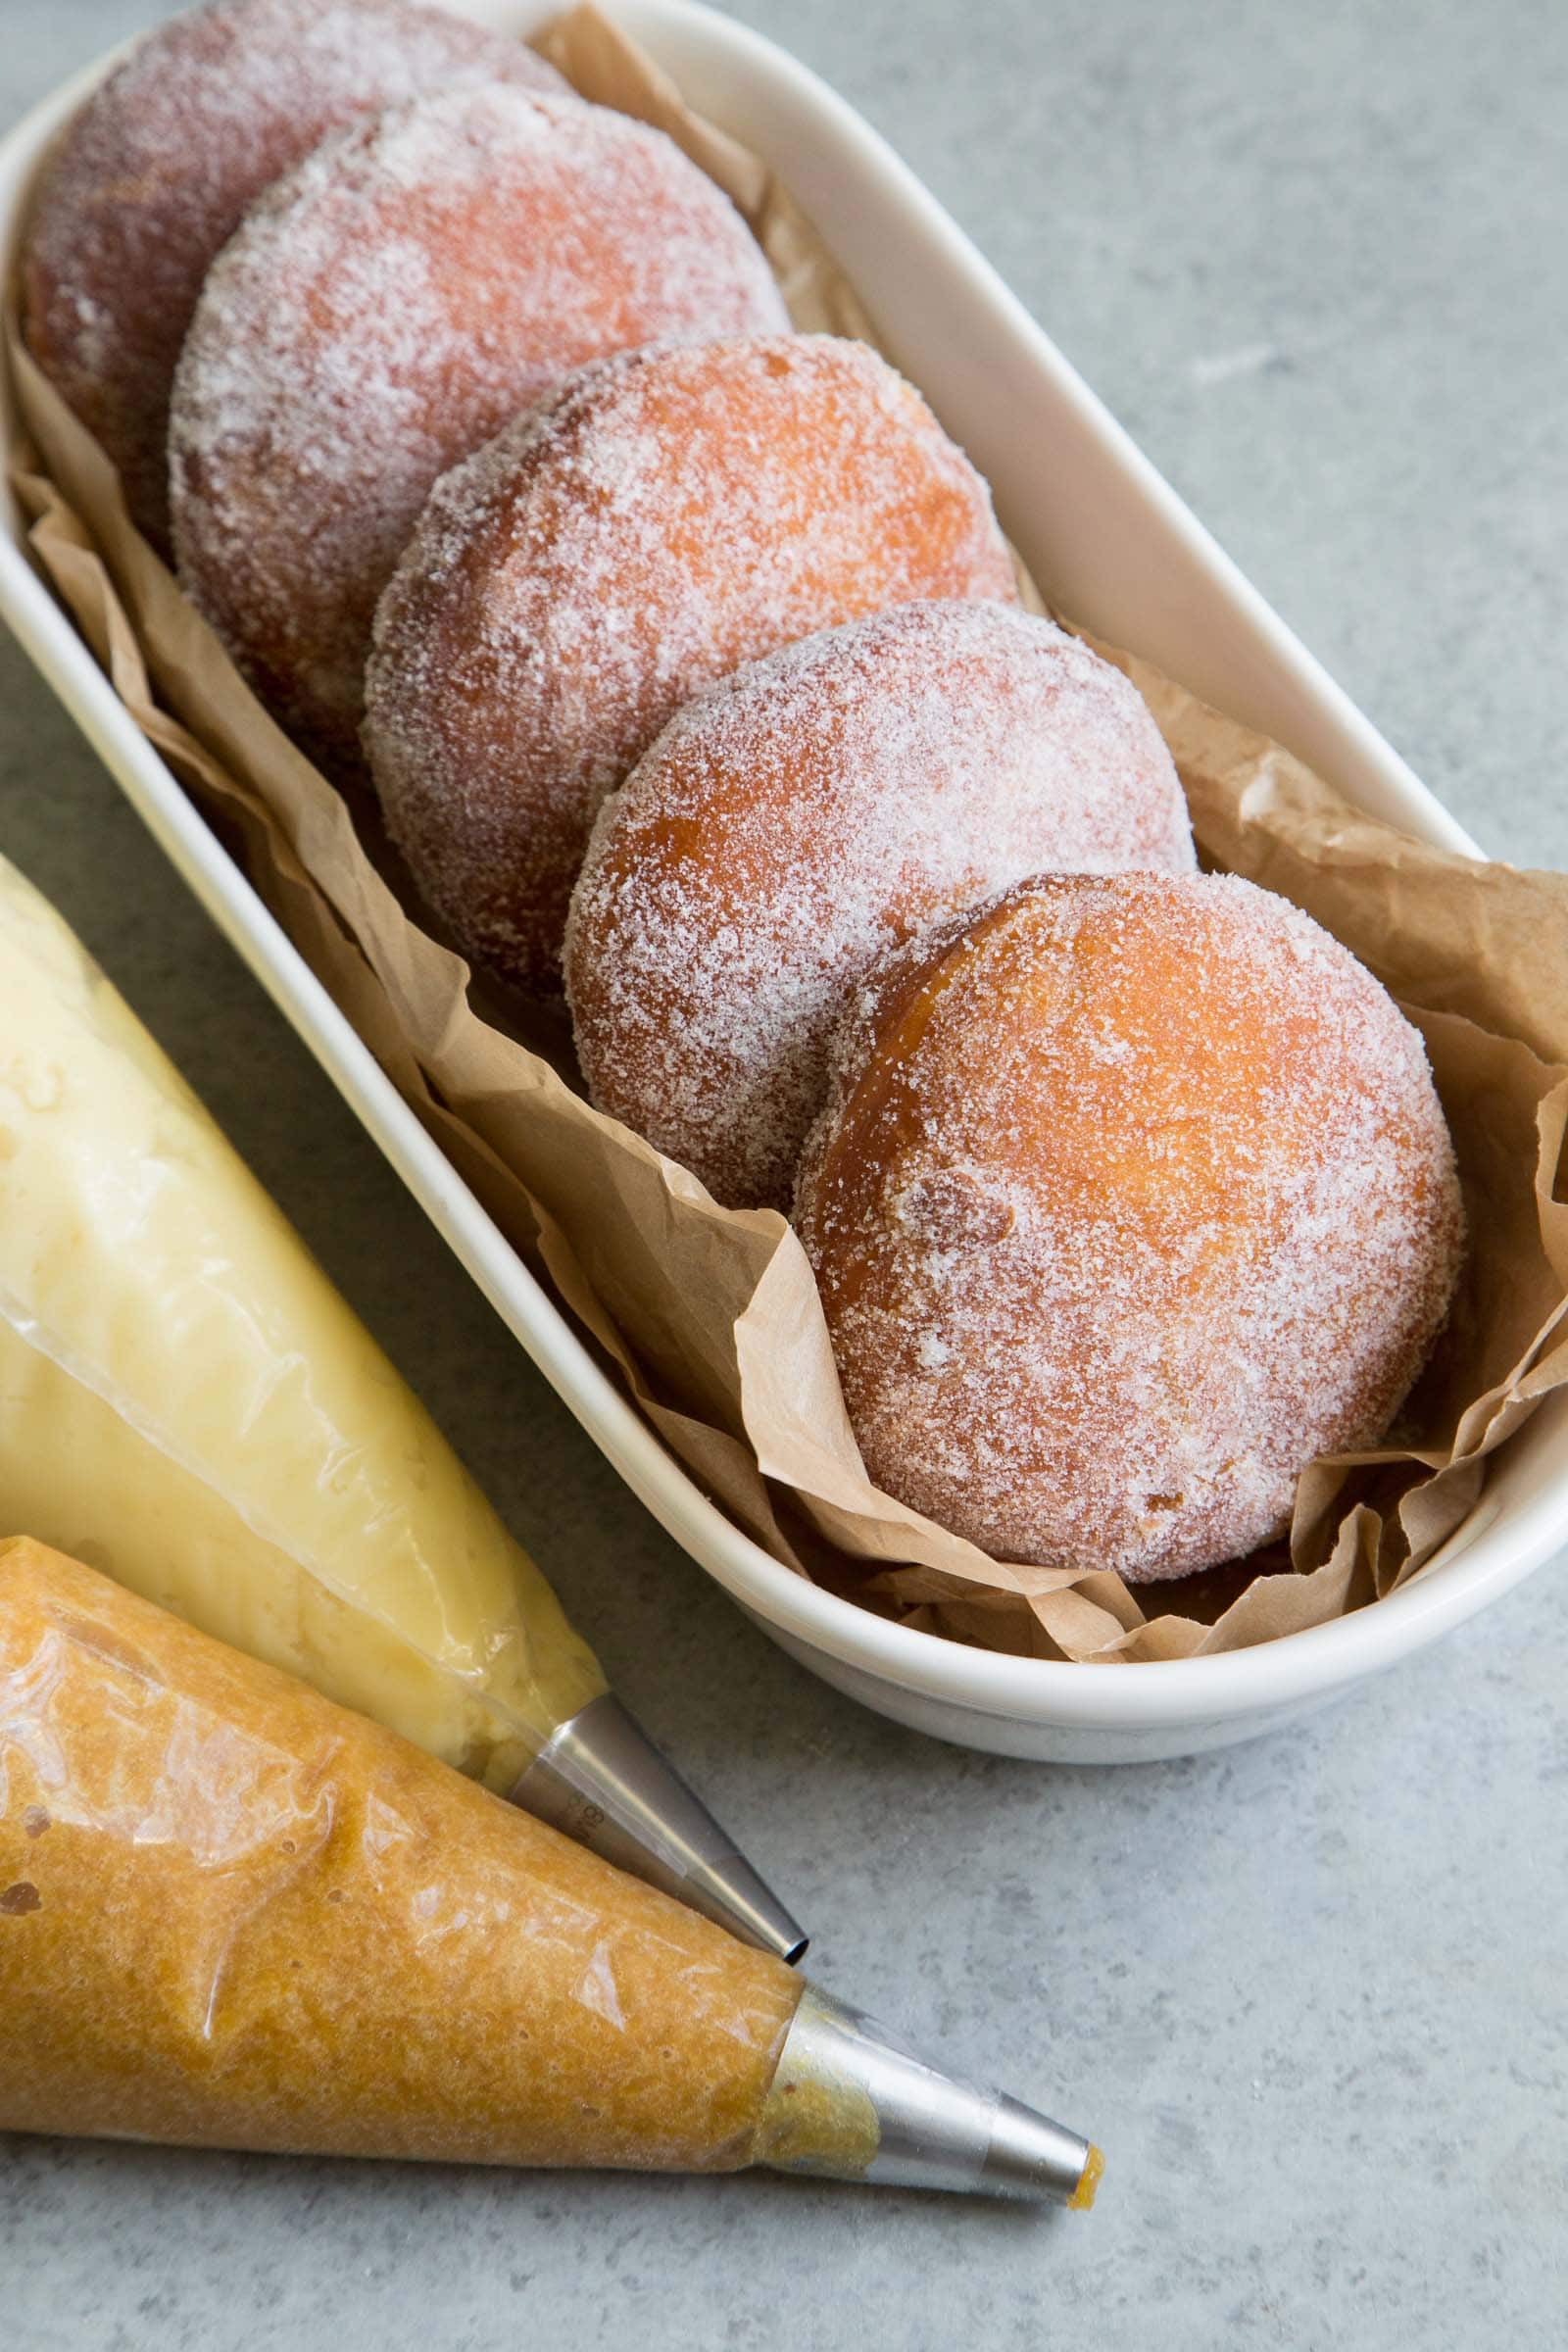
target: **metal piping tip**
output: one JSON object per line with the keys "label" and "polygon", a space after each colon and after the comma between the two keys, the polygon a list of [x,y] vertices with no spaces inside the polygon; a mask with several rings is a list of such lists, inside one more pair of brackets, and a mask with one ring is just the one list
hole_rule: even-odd
{"label": "metal piping tip", "polygon": [[807,1948],[808,1938],[698,1798],[612,1693],[605,1693],[561,1725],[510,1792],[510,1799],[615,1864],[702,1913],[742,1940],[795,1963]]}
{"label": "metal piping tip", "polygon": [[931,2068],[874,2021],[808,1985],[788,2034],[765,2109],[755,2161],[779,2170],[880,2184],[905,2185],[1085,2207],[1092,2202],[1103,2161],[1091,2143],[1010,2097],[984,2091]]}

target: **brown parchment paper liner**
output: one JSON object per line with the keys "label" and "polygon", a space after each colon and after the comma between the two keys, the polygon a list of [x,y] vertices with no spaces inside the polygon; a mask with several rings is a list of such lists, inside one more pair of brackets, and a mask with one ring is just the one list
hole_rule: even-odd
{"label": "brown parchment paper liner", "polygon": [[[1380,974],[1424,1033],[1458,1149],[1472,1234],[1471,1257],[1451,1327],[1385,1449],[1314,1467],[1301,1480],[1290,1542],[1250,1561],[1135,1593],[1114,1574],[1073,1575],[993,1560],[873,1489],[850,1432],[810,1269],[782,1217],[717,1209],[694,1178],[587,1105],[547,1055],[529,1051],[431,928],[381,844],[270,720],[126,515],[113,468],[22,349],[11,294],[7,347],[29,445],[13,452],[12,473],[37,555],[132,716],[241,852],[256,885],[307,960],[509,1238],[544,1275],[669,1446],[710,1494],[779,1561],[883,1612],[960,1640],[1022,1654],[1102,1661],[1163,1658],[1254,1644],[1359,1607],[1418,1572],[1476,1500],[1487,1456],[1568,1373],[1568,1208],[1553,1199],[1568,1101],[1568,877],[1518,872],[1427,847],[1361,813],[1280,748],[1212,710],[1128,654],[1111,653],[1148,697],[1180,767],[1204,859],[1279,891],[1309,910]],[[597,10],[578,8],[540,43],[584,94],[660,124],[733,196],[768,252],[800,325],[875,338],[867,316],[808,222],[757,158],[687,110],[671,84]]]}

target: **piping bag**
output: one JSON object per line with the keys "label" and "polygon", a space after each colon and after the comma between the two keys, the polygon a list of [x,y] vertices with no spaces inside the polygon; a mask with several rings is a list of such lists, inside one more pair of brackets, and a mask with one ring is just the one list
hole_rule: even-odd
{"label": "piping bag", "polygon": [[426,1414],[157,1046],[49,904],[0,858],[0,1527],[31,1529],[207,1632],[309,1683],[567,1831],[761,1947],[798,1958],[803,1933],[618,1702],[538,1569],[510,1536]]}
{"label": "piping bag", "polygon": [[798,1976],[375,1725],[165,1613],[89,1569],[22,1537],[0,1546],[0,2130],[122,2136],[235,2148],[497,2163],[717,2172],[763,2164],[784,2171],[1087,2204],[1099,2176],[1098,2152],[1040,2114],[939,2074]]}

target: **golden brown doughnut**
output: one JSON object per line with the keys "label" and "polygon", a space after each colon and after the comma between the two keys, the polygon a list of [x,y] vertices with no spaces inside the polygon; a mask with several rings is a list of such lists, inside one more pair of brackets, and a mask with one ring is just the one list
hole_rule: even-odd
{"label": "golden brown doughnut", "polygon": [[280,720],[332,765],[356,766],[365,659],[376,601],[438,476],[566,373],[587,361],[663,335],[703,336],[784,324],[783,306],[763,256],[728,198],[660,131],[607,109],[497,84],[441,91],[338,133],[259,201],[211,270],[176,374],[171,432],[172,528],[181,579]]}
{"label": "golden brown doughnut", "polygon": [[1297,1475],[1317,1455],[1374,1445],[1407,1392],[1446,1312],[1461,1253],[1463,1218],[1452,1149],[1420,1038],[1376,980],[1309,917],[1285,901],[1237,878],[1137,875],[1035,880],[892,960],[841,1036],[832,1096],[802,1158],[795,1217],[816,1273],[852,1420],[870,1475],[888,1492],[1002,1558],[1153,1581],[1242,1556],[1287,1528]]}
{"label": "golden brown doughnut", "polygon": [[1193,869],[1196,862],[1180,781],[1148,708],[1123,674],[1061,630],[1007,604],[951,600],[909,604],[808,637],[735,673],[679,710],[600,813],[571,904],[564,967],[579,1055],[595,1101],[694,1171],[724,1204],[787,1206],[795,1161],[825,1091],[828,1042],[849,996],[891,945],[1041,870]]}
{"label": "golden brown doughnut", "polygon": [[23,256],[24,332],[34,356],[120,468],[133,520],[161,551],[168,553],[168,410],[177,358],[208,269],[257,195],[352,117],[456,81],[504,80],[566,94],[562,76],[531,51],[448,12],[400,0],[219,0],[155,28],[87,100],[44,172]]}
{"label": "golden brown doughnut", "polygon": [[597,808],[682,703],[735,666],[821,627],[920,597],[1012,597],[1012,571],[983,482],[914,391],[866,345],[823,336],[752,337],[637,353],[582,373],[441,483],[382,602],[368,678],[367,742],[387,820],[426,894],[473,957],[533,991],[554,991],[570,891]]}

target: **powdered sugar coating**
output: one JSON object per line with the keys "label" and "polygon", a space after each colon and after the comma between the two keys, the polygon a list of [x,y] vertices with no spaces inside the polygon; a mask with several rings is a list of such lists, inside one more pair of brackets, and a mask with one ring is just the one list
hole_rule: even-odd
{"label": "powdered sugar coating", "polygon": [[915,392],[866,345],[823,336],[759,336],[645,351],[585,371],[440,484],[379,612],[368,685],[367,741],[388,822],[425,891],[473,956],[532,990],[555,991],[568,900],[597,808],[684,701],[734,667],[820,627],[921,597],[1013,597],[1012,569],[984,484]]}
{"label": "powdered sugar coating", "polygon": [[1002,1558],[1153,1581],[1238,1557],[1285,1531],[1298,1473],[1318,1454],[1375,1444],[1409,1388],[1446,1312],[1461,1256],[1463,1218],[1452,1149],[1419,1037],[1372,976],[1298,907],[1236,877],[1035,881],[890,963],[845,1024],[832,1095],[801,1163],[795,1216],[818,1279],[851,1415],[871,1476],[888,1491]]}
{"label": "powdered sugar coating", "polygon": [[805,639],[737,672],[681,710],[601,810],[572,902],[564,965],[579,1055],[595,1101],[694,1171],[725,1205],[787,1205],[795,1163],[825,1091],[828,1043],[850,994],[891,945],[1039,871],[1193,870],[1196,862],[1180,781],[1150,711],[1125,676],[1065,632],[1011,606],[979,601],[912,603]]}
{"label": "powdered sugar coating", "polygon": [[179,365],[172,415],[172,502],[180,578],[280,719],[333,765],[356,763],[364,667],[375,604],[437,477],[567,372],[593,358],[664,335],[705,336],[783,323],[783,306],[763,256],[728,198],[661,132],[606,109],[493,84],[443,92],[373,118],[325,143],[254,208],[210,273]]}
{"label": "powdered sugar coating", "polygon": [[167,439],[170,396],[179,352],[207,271],[255,197],[353,116],[458,81],[503,80],[566,94],[561,75],[526,48],[447,12],[399,0],[220,0],[156,28],[87,100],[44,173],[29,228],[23,269],[26,340],[40,364],[119,466],[134,521],[164,551],[169,546]]}

